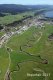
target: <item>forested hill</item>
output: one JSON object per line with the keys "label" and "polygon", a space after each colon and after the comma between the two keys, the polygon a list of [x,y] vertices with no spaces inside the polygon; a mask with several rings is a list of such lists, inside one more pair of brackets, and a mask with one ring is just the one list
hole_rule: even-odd
{"label": "forested hill", "polygon": [[3,13],[8,13],[15,14],[19,12],[22,12],[30,10],[34,10],[35,8],[35,10],[45,8],[49,8],[51,6],[47,5],[20,5],[16,4],[18,5],[14,4],[0,4],[0,12]]}

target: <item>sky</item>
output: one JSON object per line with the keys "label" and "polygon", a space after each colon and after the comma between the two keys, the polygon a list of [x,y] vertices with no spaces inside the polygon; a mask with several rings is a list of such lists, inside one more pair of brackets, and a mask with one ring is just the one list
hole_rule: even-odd
{"label": "sky", "polygon": [[0,4],[20,4],[27,5],[31,5],[44,4],[53,5],[53,0],[0,0]]}

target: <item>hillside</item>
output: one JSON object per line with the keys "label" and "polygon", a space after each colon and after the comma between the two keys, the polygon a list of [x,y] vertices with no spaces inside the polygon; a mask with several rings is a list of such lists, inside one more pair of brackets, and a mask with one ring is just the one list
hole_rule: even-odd
{"label": "hillside", "polygon": [[47,5],[22,5],[10,4],[0,4],[0,12],[4,13],[8,13],[15,14],[21,12],[27,11],[30,10],[34,10],[35,8],[35,10],[39,9],[48,8],[51,6]]}

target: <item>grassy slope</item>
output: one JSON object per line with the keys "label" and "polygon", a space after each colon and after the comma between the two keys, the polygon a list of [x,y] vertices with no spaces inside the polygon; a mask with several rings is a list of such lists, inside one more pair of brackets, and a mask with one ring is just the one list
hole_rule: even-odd
{"label": "grassy slope", "polygon": [[30,13],[30,11],[28,12],[22,13],[15,15],[7,15],[3,17],[0,17],[0,24],[7,24],[11,23],[15,21],[21,20],[23,17],[23,16],[28,15],[26,16],[33,15],[33,12]]}
{"label": "grassy slope", "polygon": [[4,76],[6,72],[8,65],[9,61],[8,54],[4,47],[0,49],[0,72],[1,70],[0,76],[0,80],[4,80]]}
{"label": "grassy slope", "polygon": [[[13,69],[17,69],[16,64],[17,66],[18,62],[23,62],[24,59],[24,61],[30,59],[33,61],[34,59],[34,57],[30,57],[29,55],[25,55],[27,54],[22,52],[21,55],[19,51],[20,51],[20,45],[22,45],[22,48],[26,51],[35,55],[36,55],[35,60],[35,62],[38,62],[36,63],[31,62],[33,63],[29,63],[28,68],[26,67],[27,65],[26,64],[21,66],[21,69],[23,66],[23,70],[22,68],[21,70],[14,73],[13,72],[11,78],[12,76],[12,80],[17,80],[18,78],[19,75],[20,77],[21,73],[22,75],[20,78],[19,76],[19,80],[35,80],[35,78],[30,78],[30,79],[26,77],[26,74],[24,74],[28,72],[29,69],[31,73],[33,71],[29,68],[32,68],[33,65],[33,69],[35,67],[36,68],[40,68],[40,69],[45,71],[46,72],[51,74],[50,78],[49,76],[46,78],[49,78],[45,80],[53,80],[53,75],[52,77],[53,69],[52,71],[53,65],[53,61],[52,63],[53,59],[53,41],[49,41],[48,39],[48,35],[50,35],[53,31],[53,26],[49,25],[44,25],[46,26],[45,29],[40,29],[42,30],[36,29],[33,27],[32,27],[27,31],[23,34],[21,35],[16,35],[11,38],[8,44],[8,46],[12,48],[14,50],[11,54],[12,63],[11,67],[12,71]],[[37,34],[38,37],[38,32],[41,32],[39,31],[43,32],[42,38],[40,40],[36,45],[35,43],[38,38],[37,36],[35,39],[35,41],[30,42],[31,39],[33,39],[33,35],[36,34]],[[39,63],[41,60],[36,56],[38,55],[40,54],[43,59],[47,59],[48,60],[48,64],[47,65],[45,64]],[[32,47],[31,48],[27,47],[28,48],[23,47],[23,45],[28,44],[30,45],[32,42]],[[37,80],[44,80],[44,78],[40,77],[42,78],[38,78]],[[28,42],[29,40],[30,44]],[[33,64],[32,65],[32,66],[29,65]],[[39,36],[40,38],[40,35]]]}
{"label": "grassy slope", "polygon": [[2,37],[3,36],[5,32],[4,31],[0,31],[0,37]]}
{"label": "grassy slope", "polygon": [[[53,31],[53,26],[49,25],[44,25],[46,26],[45,29],[37,29],[34,27],[32,27],[21,35],[17,35],[17,34],[12,37],[9,41],[7,45],[9,47],[13,50],[11,53],[11,65],[10,69],[11,71],[15,70],[18,72],[12,72],[11,75],[11,80],[18,80],[16,79],[23,80],[45,80],[45,78],[43,77],[27,77],[27,73],[41,73],[37,71],[33,71],[33,68],[38,68],[46,72],[51,74],[51,75],[49,78],[48,76],[46,80],[53,80],[53,74],[52,76],[53,72],[53,69],[52,71],[53,65],[53,41],[49,41],[48,39],[48,35],[50,35]],[[8,67],[9,61],[9,55],[6,53],[8,53],[4,47],[0,49],[0,69],[1,71],[0,76],[0,80],[3,80],[4,78],[5,73]],[[36,57],[40,54],[43,59],[47,59],[48,60],[48,64],[43,64],[39,62],[43,61],[38,57]],[[35,44],[39,37],[41,36],[39,32],[42,32],[43,33],[41,38],[39,42],[36,44]],[[24,51],[27,51],[25,52],[20,52],[20,45]],[[31,56],[28,54],[25,53],[28,52],[31,54],[33,54],[36,56]],[[27,44],[31,46],[32,47],[25,46],[23,46]],[[18,69],[20,70],[18,71],[17,71]],[[35,39],[34,37],[35,35]],[[33,62],[34,61],[36,62]],[[18,66],[19,64],[19,67]],[[20,67],[20,69],[19,68]]]}

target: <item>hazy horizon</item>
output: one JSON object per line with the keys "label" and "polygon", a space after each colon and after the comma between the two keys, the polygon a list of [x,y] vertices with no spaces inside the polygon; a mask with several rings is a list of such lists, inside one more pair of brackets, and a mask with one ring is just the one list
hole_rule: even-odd
{"label": "hazy horizon", "polygon": [[17,4],[20,5],[18,4],[23,5],[53,5],[53,0],[1,0],[0,3],[1,4]]}
{"label": "hazy horizon", "polygon": [[3,3],[5,4],[0,3],[0,5],[11,5],[9,4],[16,5],[27,5],[25,6],[30,5],[34,6],[37,5],[44,5],[42,6],[46,5],[50,5],[53,6],[53,4],[22,4],[10,3]]}

